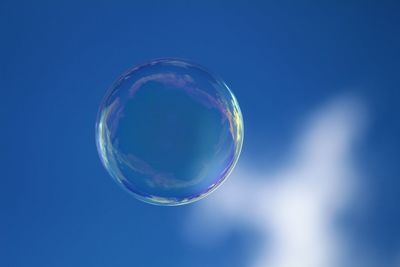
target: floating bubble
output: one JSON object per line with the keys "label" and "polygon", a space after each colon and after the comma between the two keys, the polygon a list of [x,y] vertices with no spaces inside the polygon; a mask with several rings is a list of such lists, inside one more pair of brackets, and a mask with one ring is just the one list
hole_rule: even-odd
{"label": "floating bubble", "polygon": [[180,205],[195,201],[211,193],[225,180],[233,169],[239,157],[243,140],[243,124],[241,112],[237,100],[224,82],[201,67],[184,60],[172,59],[159,59],[134,67],[121,76],[109,89],[99,109],[96,125],[96,139],[98,151],[103,164],[110,174],[120,185],[142,201],[159,205]]}

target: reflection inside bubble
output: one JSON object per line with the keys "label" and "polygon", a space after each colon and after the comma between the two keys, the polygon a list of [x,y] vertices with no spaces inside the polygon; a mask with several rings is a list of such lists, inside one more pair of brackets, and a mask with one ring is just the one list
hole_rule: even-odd
{"label": "reflection inside bubble", "polygon": [[243,125],[241,113],[236,99],[224,83],[201,67],[182,60],[170,59],[160,59],[135,67],[124,74],[112,85],[104,99],[99,111],[96,127],[96,138],[99,154],[104,165],[113,178],[136,197],[146,202],[162,205],[176,205],[188,203],[201,198],[217,188],[226,178],[232,170],[239,156],[243,140]]}

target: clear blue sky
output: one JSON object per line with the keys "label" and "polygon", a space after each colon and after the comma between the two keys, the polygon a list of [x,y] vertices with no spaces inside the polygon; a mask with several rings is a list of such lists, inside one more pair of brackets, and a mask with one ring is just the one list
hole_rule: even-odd
{"label": "clear blue sky", "polygon": [[319,1],[274,4],[257,1],[13,1],[3,0],[0,4],[0,86],[1,93],[0,118],[0,266],[9,267],[36,266],[40,267],[95,266],[180,267],[246,266],[249,255],[242,255],[245,239],[255,233],[244,230],[235,232],[215,250],[193,247],[182,241],[181,228],[186,214],[196,205],[170,208],[152,206],[137,201],[115,185],[99,162],[94,139],[94,125],[98,106],[107,88],[117,76],[134,64],[160,57],[182,57],[198,63],[223,77],[239,99],[245,122],[245,141],[241,160],[250,162],[254,169],[265,167],[260,158],[272,166],[280,163],[288,147],[300,118],[316,107],[339,95],[356,95],[367,104],[369,117],[368,130],[358,147],[360,163],[364,169],[368,186],[373,188],[371,205],[348,224],[354,239],[369,246],[377,253],[391,260],[400,252],[399,152],[400,76],[400,5],[392,1]]}

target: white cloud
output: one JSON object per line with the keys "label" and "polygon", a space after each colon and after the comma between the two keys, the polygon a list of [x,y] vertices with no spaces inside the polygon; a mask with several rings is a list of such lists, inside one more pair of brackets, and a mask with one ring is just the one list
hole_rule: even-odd
{"label": "white cloud", "polygon": [[195,206],[187,222],[186,235],[192,241],[209,246],[217,243],[233,227],[244,224],[255,227],[268,242],[261,247],[257,256],[249,267],[339,267],[347,266],[345,251],[349,243],[334,221],[339,214],[352,202],[359,176],[354,166],[352,149],[363,126],[363,111],[357,100],[344,98],[334,101],[317,112],[304,122],[304,127],[298,135],[298,139],[287,161],[279,170],[268,171],[252,170],[239,165],[225,184],[213,194]]}

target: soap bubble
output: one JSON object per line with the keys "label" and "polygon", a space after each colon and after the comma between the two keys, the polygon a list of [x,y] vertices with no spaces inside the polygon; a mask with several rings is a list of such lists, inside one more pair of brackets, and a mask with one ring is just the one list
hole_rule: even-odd
{"label": "soap bubble", "polygon": [[241,112],[237,100],[223,81],[198,65],[179,59],[159,59],[132,68],[120,77],[109,89],[100,107],[96,123],[96,139],[98,151],[103,164],[110,174],[120,185],[142,201],[158,205],[180,205],[192,202],[204,197],[216,189],[227,177],[233,169],[240,155],[243,139],[243,124]]}

